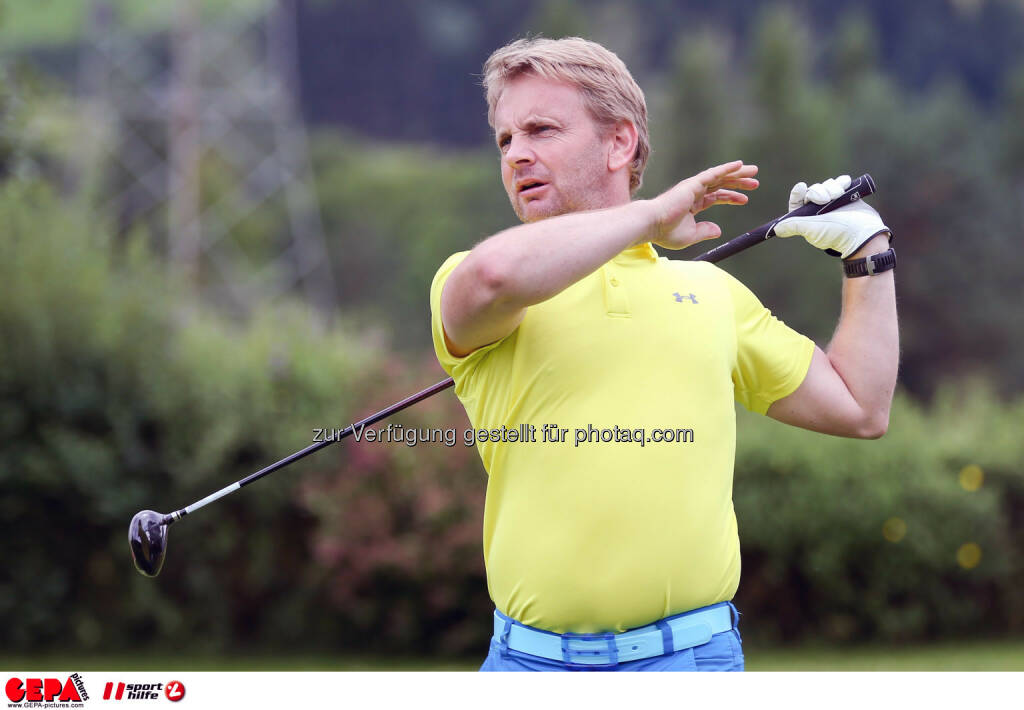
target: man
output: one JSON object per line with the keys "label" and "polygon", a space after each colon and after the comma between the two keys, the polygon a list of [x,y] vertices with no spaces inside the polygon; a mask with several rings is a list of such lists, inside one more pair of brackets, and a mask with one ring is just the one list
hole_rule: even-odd
{"label": "man", "polygon": [[[841,436],[876,438],[885,432],[896,377],[898,350],[893,274],[881,261],[874,276],[844,280],[842,319],[826,352],[773,317],[739,281],[711,264],[659,258],[651,244],[674,250],[721,234],[718,225],[694,218],[713,205],[744,205],[758,168],[736,161],[705,170],[651,200],[633,200],[649,152],[644,97],[620,59],[599,45],[574,38],[518,40],[494,53],[485,65],[485,86],[505,190],[522,223],[446,260],[431,287],[432,330],[437,357],[456,382],[456,390],[475,429],[500,429],[477,444],[489,478],[484,520],[484,550],[490,594],[496,605],[494,638],[482,670],[743,670],[743,656],[732,599],[739,582],[739,544],[731,497],[735,442],[734,398],[750,409],[792,425]],[[835,249],[851,262],[888,251],[889,233],[875,211],[861,202],[821,217],[786,220],[777,227],[778,236],[805,235],[816,247]],[[845,177],[809,187],[800,182],[792,191],[790,207],[831,200],[850,183]]]}

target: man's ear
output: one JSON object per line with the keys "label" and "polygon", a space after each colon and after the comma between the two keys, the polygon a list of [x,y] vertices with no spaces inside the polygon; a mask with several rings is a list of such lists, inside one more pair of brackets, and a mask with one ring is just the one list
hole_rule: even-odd
{"label": "man's ear", "polygon": [[610,136],[610,147],[608,155],[608,170],[614,172],[628,166],[634,159],[638,144],[638,133],[636,127],[631,121],[624,119],[617,122],[612,126]]}

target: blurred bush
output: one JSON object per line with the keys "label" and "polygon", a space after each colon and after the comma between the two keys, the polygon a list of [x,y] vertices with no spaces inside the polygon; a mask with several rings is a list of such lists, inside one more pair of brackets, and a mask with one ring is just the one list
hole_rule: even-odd
{"label": "blurred bush", "polygon": [[[452,391],[446,391],[373,428],[383,429],[393,422],[392,444],[347,439],[340,471],[307,477],[301,487],[300,498],[319,526],[308,542],[329,598],[322,623],[329,625],[341,648],[412,654],[480,654],[486,651],[492,607],[487,591],[482,548],[483,507],[486,478],[475,447],[466,447],[461,437],[470,424]],[[435,366],[413,368],[419,375],[418,384],[397,372],[393,383],[380,389],[369,402],[366,411],[378,411],[445,375]],[[407,436],[412,427],[424,438],[433,434],[450,435],[451,446],[439,440],[413,445],[397,441],[398,436]]]}
{"label": "blurred bush", "polygon": [[944,386],[927,409],[903,395],[896,397],[888,434],[879,441],[859,441],[813,434],[744,412],[740,417],[734,498],[743,553],[743,575],[736,603],[749,617],[744,632],[774,642],[805,638],[824,641],[885,640],[904,641],[976,634],[1006,634],[1024,631],[1024,600],[1019,591],[1024,581],[1024,440],[1019,436],[1024,418],[1024,400],[1003,403],[982,380]]}
{"label": "blurred bush", "polygon": [[[168,643],[167,648],[304,642],[304,647],[334,643],[324,617],[344,618],[329,603],[338,588],[318,559],[319,515],[330,519],[332,500],[311,509],[293,480],[313,467],[334,472],[347,451],[325,452],[259,483],[259,487],[218,503],[173,530],[163,575],[155,580],[141,578],[131,566],[125,538],[127,521],[140,508],[173,511],[311,442],[314,427],[343,426],[365,410],[370,397],[426,378],[422,368],[402,376],[385,359],[381,337],[343,325],[322,333],[308,313],[296,307],[263,311],[243,325],[194,310],[185,287],[168,277],[137,234],[124,249],[113,249],[105,229],[73,213],[43,184],[12,180],[0,186],[0,221],[5,227],[0,249],[0,479],[0,555],[6,569],[0,589],[0,617],[7,651],[48,648],[123,649]],[[384,485],[346,504],[367,510],[393,498]],[[482,590],[478,554],[470,556],[474,590]],[[353,540],[374,540],[377,530],[368,524]],[[409,456],[388,475],[409,477]],[[426,545],[435,545],[429,529],[417,531]],[[443,515],[444,503],[428,514]]]}

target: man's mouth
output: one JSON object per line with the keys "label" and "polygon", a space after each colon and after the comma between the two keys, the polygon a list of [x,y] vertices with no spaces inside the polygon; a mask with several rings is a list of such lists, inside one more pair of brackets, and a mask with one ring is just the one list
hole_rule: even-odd
{"label": "man's mouth", "polygon": [[546,186],[546,183],[538,180],[526,180],[518,185],[517,189],[520,195],[528,195],[537,192],[542,188]]}

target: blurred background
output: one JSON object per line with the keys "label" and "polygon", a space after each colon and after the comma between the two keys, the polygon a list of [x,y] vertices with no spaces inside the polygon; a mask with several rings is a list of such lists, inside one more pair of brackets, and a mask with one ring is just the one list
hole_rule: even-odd
{"label": "blurred background", "polygon": [[[1024,204],[1024,3],[967,0],[769,3],[666,1],[274,0],[0,0],[0,664],[11,667],[136,668],[476,668],[487,651],[490,612],[480,542],[485,475],[475,448],[344,442],[204,510],[173,530],[162,576],[144,579],[132,568],[124,532],[135,511],[179,508],[310,443],[314,427],[341,427],[444,378],[430,348],[428,294],[431,277],[446,256],[516,222],[502,189],[479,82],[482,63],[494,48],[526,33],[587,36],[620,54],[647,94],[654,147],[641,197],[714,164],[738,157],[760,166],[762,185],[746,207],[710,213],[733,236],[782,212],[792,182],[871,172],[880,187],[872,202],[895,232],[902,345],[900,384],[888,435],[875,443],[823,437],[740,412],[735,496],[745,566],[738,596],[749,669],[1024,669],[1024,325],[1019,254]],[[798,240],[779,240],[723,263],[785,321],[825,345],[840,313],[839,263]],[[469,425],[453,393],[444,392],[394,419],[405,426],[463,428]]]}

